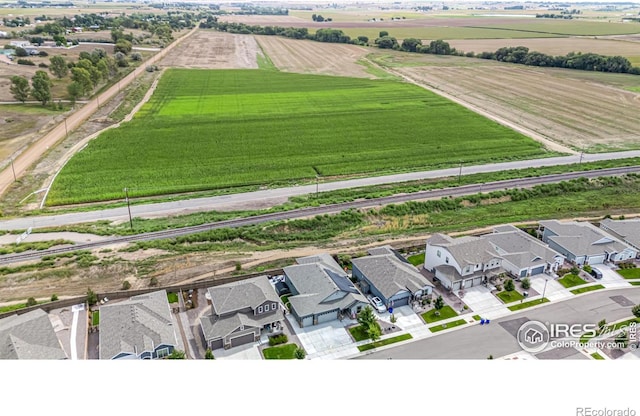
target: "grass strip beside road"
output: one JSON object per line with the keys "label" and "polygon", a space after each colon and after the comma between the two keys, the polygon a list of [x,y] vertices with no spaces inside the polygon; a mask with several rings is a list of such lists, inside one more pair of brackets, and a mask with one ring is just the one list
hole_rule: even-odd
{"label": "grass strip beside road", "polygon": [[462,319],[454,321],[435,326],[429,328],[429,330],[433,333],[441,331],[452,328],[458,326],[466,324],[466,320]]}
{"label": "grass strip beside road", "polygon": [[298,348],[296,344],[288,344],[266,348],[262,352],[265,359],[294,359],[296,349]]}
{"label": "grass strip beside road", "polygon": [[503,303],[508,304],[520,300],[524,299],[524,296],[515,290],[509,291],[504,290],[496,294],[497,297],[503,301]]}
{"label": "grass strip beside road", "polygon": [[595,352],[596,353],[592,353],[591,356],[593,358],[596,360],[605,360],[599,353]]}
{"label": "grass strip beside road", "polygon": [[566,288],[570,288],[570,287],[582,285],[587,283],[586,281],[581,278],[577,275],[569,273],[565,275],[560,279],[557,280],[561,284]]}
{"label": "grass strip beside road", "polygon": [[630,268],[628,269],[621,269],[617,270],[618,273],[626,279],[640,279],[640,268]]}
{"label": "grass strip beside road", "polygon": [[577,289],[571,290],[571,292],[575,295],[588,292],[597,290],[601,289],[605,289],[603,285],[592,285],[594,286],[589,286]]}
{"label": "grass strip beside road", "polygon": [[378,341],[364,345],[358,346],[359,351],[363,352],[369,350],[383,346],[411,339],[413,338],[411,334],[404,334],[398,336]]}
{"label": "grass strip beside road", "polygon": [[525,302],[511,306],[508,307],[509,310],[514,311],[515,311],[531,307],[542,304],[543,303],[548,303],[549,299],[545,298],[543,299],[538,299],[526,302]]}

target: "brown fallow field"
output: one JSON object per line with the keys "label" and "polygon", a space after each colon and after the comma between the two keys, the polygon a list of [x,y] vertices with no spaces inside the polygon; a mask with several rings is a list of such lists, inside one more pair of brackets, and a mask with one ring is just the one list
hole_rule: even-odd
{"label": "brown fallow field", "polygon": [[287,72],[304,73],[354,77],[375,78],[374,76],[366,72],[366,67],[356,63],[370,53],[370,49],[354,45],[325,43],[303,40],[296,40],[273,36],[255,36],[264,52],[278,69]]}

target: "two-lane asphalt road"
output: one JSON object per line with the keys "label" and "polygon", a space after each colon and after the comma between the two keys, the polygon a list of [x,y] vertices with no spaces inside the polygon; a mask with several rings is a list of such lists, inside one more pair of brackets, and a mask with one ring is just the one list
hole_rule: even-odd
{"label": "two-lane asphalt road", "polygon": [[580,323],[594,324],[603,319],[611,322],[632,316],[631,307],[619,305],[612,297],[623,296],[635,304],[640,304],[640,286],[622,289],[598,291],[561,302],[548,304],[492,321],[489,325],[474,325],[402,345],[363,356],[357,359],[485,359],[489,356],[499,357],[522,351],[514,335],[500,325],[524,317],[542,322],[575,324]]}

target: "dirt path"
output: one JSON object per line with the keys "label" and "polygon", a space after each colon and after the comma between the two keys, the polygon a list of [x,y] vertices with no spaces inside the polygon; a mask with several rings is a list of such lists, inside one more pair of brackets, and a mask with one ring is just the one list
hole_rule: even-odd
{"label": "dirt path", "polygon": [[377,67],[401,78],[405,80],[435,93],[467,108],[476,113],[481,115],[531,138],[541,143],[549,150],[564,153],[577,155],[579,152],[555,142],[540,134],[496,115],[480,108],[466,101],[445,92],[433,86],[420,81],[402,72],[381,66],[367,59],[368,62]]}
{"label": "dirt path", "polygon": [[[51,147],[54,146],[71,131],[78,127],[96,111],[99,107],[117,94],[122,87],[126,86],[138,76],[145,71],[145,66],[155,63],[162,58],[178,44],[197,31],[197,27],[190,32],[178,39],[159,53],[149,59],[144,65],[137,68],[131,73],[110,88],[98,95],[92,100],[65,119],[65,120],[40,139],[31,145],[14,160],[13,167],[18,178],[24,175],[27,170]],[[0,174],[0,195],[5,193],[8,188],[14,181],[14,177],[11,167],[7,167]]]}

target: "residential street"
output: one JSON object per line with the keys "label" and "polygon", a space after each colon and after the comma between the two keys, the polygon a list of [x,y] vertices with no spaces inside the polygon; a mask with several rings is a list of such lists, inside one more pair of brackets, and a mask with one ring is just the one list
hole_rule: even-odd
{"label": "residential street", "polygon": [[[640,304],[640,286],[622,289],[597,292],[561,302],[549,304],[491,321],[489,325],[477,325],[466,327],[447,333],[419,340],[358,357],[355,359],[486,359],[491,355],[496,358],[522,351],[514,335],[521,324],[518,320],[524,318],[552,323],[586,323],[593,324],[602,319],[611,322],[632,316],[630,307],[622,306],[611,298],[615,296],[623,296],[635,304]],[[508,332],[505,326],[509,328],[512,333]]]}

